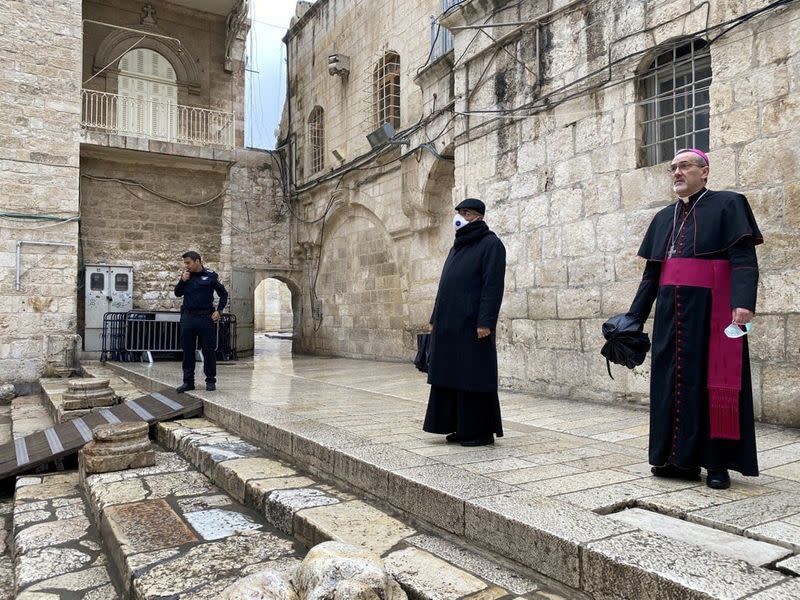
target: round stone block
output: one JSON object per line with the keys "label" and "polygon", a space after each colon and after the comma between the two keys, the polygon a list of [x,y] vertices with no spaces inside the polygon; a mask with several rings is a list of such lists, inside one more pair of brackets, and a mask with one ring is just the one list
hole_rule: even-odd
{"label": "round stone block", "polygon": [[148,437],[149,425],[143,421],[141,422],[134,422],[112,423],[98,425],[93,430],[93,436],[95,440],[102,442],[126,442]]}

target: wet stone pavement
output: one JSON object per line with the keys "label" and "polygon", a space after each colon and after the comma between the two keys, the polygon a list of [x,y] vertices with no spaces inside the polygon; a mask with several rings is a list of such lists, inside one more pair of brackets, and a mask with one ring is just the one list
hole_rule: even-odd
{"label": "wet stone pavement", "polygon": [[[531,566],[574,588],[580,577],[586,591],[602,583],[606,563],[622,564],[639,578],[640,591],[648,585],[646,573],[656,569],[663,580],[677,580],[699,593],[714,595],[715,578],[695,575],[687,566],[699,560],[695,550],[664,536],[663,526],[597,517],[636,507],[772,545],[767,555],[780,558],[749,563],[708,552],[700,557],[737,581],[730,597],[744,597],[765,589],[776,590],[769,598],[792,598],[800,574],[800,430],[764,425],[756,427],[762,476],[748,479],[733,473],[731,490],[712,491],[703,484],[652,478],[647,461],[648,412],[635,407],[578,402],[522,393],[500,392],[506,436],[490,447],[470,448],[446,444],[443,437],[421,432],[428,392],[424,377],[409,364],[291,355],[289,342],[259,338],[256,356],[218,367],[218,392],[193,391],[206,402],[206,415],[213,420],[223,417],[234,424],[248,420],[251,434],[323,472],[359,477],[358,465],[378,463],[387,475],[356,484],[402,510],[490,548],[527,565],[531,560],[531,548],[501,535],[493,540],[487,520],[497,514],[546,534],[552,530],[563,541],[564,561]],[[152,365],[136,364],[116,365],[140,384],[147,379],[157,386],[180,384],[180,364],[159,362]],[[752,564],[766,566],[751,577],[746,574]],[[665,556],[681,567],[662,567]]]}

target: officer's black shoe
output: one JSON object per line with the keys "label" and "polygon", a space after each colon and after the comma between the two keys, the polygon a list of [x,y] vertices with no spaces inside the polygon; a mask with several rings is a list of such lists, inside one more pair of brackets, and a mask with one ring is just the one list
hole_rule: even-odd
{"label": "officer's black shoe", "polygon": [[216,389],[216,387],[215,383],[207,383],[206,386],[206,390],[209,391],[215,391]]}
{"label": "officer's black shoe", "polygon": [[700,467],[688,468],[682,468],[672,464],[668,463],[666,465],[660,466],[655,466],[651,467],[651,472],[654,476],[658,477],[684,480],[689,481],[701,481]]}
{"label": "officer's black shoe", "polygon": [[730,488],[730,479],[728,471],[724,469],[719,470],[708,470],[706,482],[707,486],[713,489],[719,489],[721,490]]}
{"label": "officer's black shoe", "polygon": [[187,391],[194,390],[195,388],[194,384],[188,383],[183,383],[183,384],[176,388],[176,392],[179,393],[183,393]]}

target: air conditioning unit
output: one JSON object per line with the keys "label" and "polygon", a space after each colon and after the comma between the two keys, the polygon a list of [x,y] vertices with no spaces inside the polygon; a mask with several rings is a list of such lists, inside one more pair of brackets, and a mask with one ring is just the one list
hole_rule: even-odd
{"label": "air conditioning unit", "polygon": [[348,77],[350,70],[350,59],[348,56],[341,54],[333,54],[328,56],[328,71],[330,75],[338,75],[344,77]]}

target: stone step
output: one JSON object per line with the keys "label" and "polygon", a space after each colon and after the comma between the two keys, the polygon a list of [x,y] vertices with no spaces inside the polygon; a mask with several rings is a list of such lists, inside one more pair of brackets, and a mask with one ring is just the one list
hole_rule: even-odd
{"label": "stone step", "polygon": [[13,509],[13,546],[15,591],[17,600],[41,598],[82,598],[86,600],[115,600],[120,597],[102,545],[99,532],[92,522],[91,515],[83,495],[77,471],[17,478]]}
{"label": "stone step", "polygon": [[526,595],[530,598],[580,598],[584,595],[557,585],[546,584],[529,572],[498,557],[480,554],[457,543],[448,536],[437,535],[404,522],[400,513],[376,502],[362,499],[300,471],[287,462],[204,419],[187,419],[159,424],[157,433],[160,444],[179,453],[233,497],[259,512],[271,524],[307,547],[331,540],[363,547],[383,558],[387,569],[411,597],[420,599],[459,598],[475,594],[482,598],[497,598],[509,594]]}

